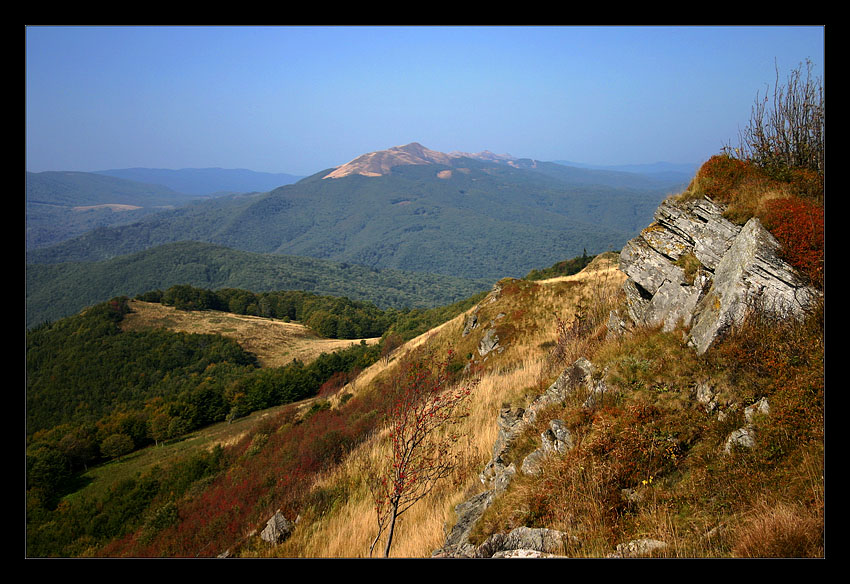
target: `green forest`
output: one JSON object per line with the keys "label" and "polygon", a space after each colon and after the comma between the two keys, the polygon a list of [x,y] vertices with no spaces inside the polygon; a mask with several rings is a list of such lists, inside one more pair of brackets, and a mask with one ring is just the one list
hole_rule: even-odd
{"label": "green forest", "polygon": [[311,397],[335,374],[368,366],[379,358],[380,347],[363,344],[322,356],[307,366],[297,360],[284,367],[260,369],[255,357],[230,340],[217,335],[177,333],[168,331],[122,332],[117,326],[128,310],[127,298],[117,298],[87,310],[83,314],[33,329],[27,336],[27,467],[28,489],[47,505],[55,504],[75,472],[156,442],[176,437],[209,424],[242,416],[250,412]]}
{"label": "green forest", "polygon": [[235,288],[256,291],[297,290],[370,302],[382,308],[431,308],[454,303],[490,287],[494,281],[391,270],[376,270],[354,264],[312,258],[251,253],[198,242],[177,242],[133,254],[96,262],[71,262],[55,264],[28,264],[26,271],[26,323],[28,327],[75,314],[84,308],[123,295],[133,296],[179,284],[211,289]]}
{"label": "green forest", "polygon": [[154,290],[138,295],[137,299],[172,306],[180,310],[216,310],[300,322],[326,338],[350,338],[383,337],[381,344],[368,346],[364,341],[343,350],[324,354],[307,365],[296,360],[283,367],[261,369],[254,355],[243,350],[235,341],[216,335],[152,330],[125,332],[118,326],[130,310],[128,297],[119,297],[93,306],[76,315],[33,327],[26,334],[26,373],[27,488],[32,503],[49,510],[63,494],[74,488],[74,477],[80,471],[150,445],[178,437],[214,423],[239,418],[252,412],[317,396],[324,384],[337,382],[377,361],[387,350],[461,313],[483,297],[483,292],[450,305],[428,309],[381,309],[370,303],[300,291],[255,292],[239,289],[212,290],[177,284],[163,291]]}

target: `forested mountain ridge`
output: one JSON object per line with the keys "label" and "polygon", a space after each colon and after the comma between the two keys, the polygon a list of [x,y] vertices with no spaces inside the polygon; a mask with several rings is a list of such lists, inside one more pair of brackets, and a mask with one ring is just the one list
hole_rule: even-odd
{"label": "forested mountain ridge", "polygon": [[123,225],[135,222],[146,216],[168,209],[182,206],[192,201],[237,193],[266,192],[282,185],[294,182],[301,177],[280,173],[260,173],[248,170],[211,168],[170,170],[162,169],[133,168],[90,172],[52,171],[26,173],[26,198],[27,250],[56,244],[96,228]]}
{"label": "forested mountain ridge", "polygon": [[98,227],[122,225],[137,221],[144,217],[166,209],[184,205],[196,197],[177,192],[165,186],[84,172],[48,171],[38,173],[26,172],[25,201],[26,245],[27,250],[53,245]]}
{"label": "forested mountain ridge", "polygon": [[[495,280],[506,275],[522,275],[530,269],[579,255],[584,250],[594,253],[618,248],[647,221],[656,205],[675,185],[661,186],[635,174],[631,177],[639,186],[622,186],[629,174],[585,171],[543,163],[525,165],[440,155],[439,162],[388,164],[388,171],[380,176],[349,174],[340,178],[326,178],[336,170],[325,170],[297,182],[254,197],[226,197],[195,204],[116,229],[101,229],[63,244],[29,254],[30,263],[102,260],[177,240],[192,239],[248,251],[315,257],[379,268],[390,268]],[[606,184],[602,176],[619,180],[619,185]]]}
{"label": "forested mountain ridge", "polygon": [[261,172],[244,169],[202,168],[164,169],[148,168],[126,168],[95,171],[97,174],[111,176],[142,182],[163,185],[180,192],[195,196],[214,196],[218,194],[254,192],[266,192],[283,185],[294,183],[303,178],[292,174]]}
{"label": "forested mountain ridge", "polygon": [[58,264],[29,264],[26,270],[26,307],[25,322],[28,327],[74,314],[86,307],[122,295],[134,295],[179,284],[211,289],[240,288],[256,292],[296,290],[372,302],[383,308],[393,307],[428,308],[452,303],[489,287],[490,281],[393,270],[376,270],[357,265],[312,258],[246,252],[211,244],[187,241],[167,244],[131,254],[97,262],[69,262]]}

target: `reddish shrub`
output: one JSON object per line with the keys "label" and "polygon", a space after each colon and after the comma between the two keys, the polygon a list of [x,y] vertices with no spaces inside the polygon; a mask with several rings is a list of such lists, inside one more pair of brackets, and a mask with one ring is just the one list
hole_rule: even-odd
{"label": "reddish shrub", "polygon": [[824,276],[824,214],[823,207],[811,201],[797,198],[787,198],[768,201],[762,220],[765,226],[782,244],[782,252],[784,259],[801,272],[815,286],[822,287]]}
{"label": "reddish shrub", "polygon": [[352,380],[356,378],[359,373],[360,369],[358,368],[350,372],[343,371],[339,371],[335,373],[326,381],[320,387],[317,394],[319,398],[328,398],[334,395],[348,383]]}
{"label": "reddish shrub", "polygon": [[726,203],[731,203],[735,197],[742,184],[764,181],[764,177],[759,169],[754,165],[745,161],[722,155],[716,155],[709,159],[700,169],[697,177],[701,188],[704,194],[712,199]]}

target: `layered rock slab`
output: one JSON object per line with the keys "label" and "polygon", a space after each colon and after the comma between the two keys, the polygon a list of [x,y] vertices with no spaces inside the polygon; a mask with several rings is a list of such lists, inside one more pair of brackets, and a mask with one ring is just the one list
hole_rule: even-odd
{"label": "layered rock slab", "polygon": [[749,307],[757,303],[784,316],[800,316],[814,305],[819,293],[805,284],[793,268],[780,258],[780,244],[761,224],[757,218],[750,219],[742,228],[723,218],[724,208],[707,198],[683,201],[672,198],[663,202],[656,211],[653,223],[625,245],[620,255],[620,269],[629,277],[624,286],[630,319],[638,325],[659,326],[668,331],[680,325],[689,330],[689,342],[701,355],[731,325],[741,320]]}

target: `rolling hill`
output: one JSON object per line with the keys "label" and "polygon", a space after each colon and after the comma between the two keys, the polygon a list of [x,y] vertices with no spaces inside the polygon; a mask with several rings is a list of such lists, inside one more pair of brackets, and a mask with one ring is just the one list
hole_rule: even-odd
{"label": "rolling hill", "polygon": [[197,240],[245,251],[303,256],[353,263],[377,269],[396,269],[493,280],[526,274],[531,268],[547,265],[577,255],[618,249],[649,220],[657,203],[678,186],[661,183],[640,175],[573,168],[523,159],[493,160],[437,153],[416,143],[358,157],[352,162],[259,195],[222,197],[151,216],[131,225],[98,229],[68,242],[28,254],[29,263],[56,263],[70,261],[99,261],[180,240]]}
{"label": "rolling hill", "polygon": [[238,169],[184,169],[176,170],[134,168],[99,171],[94,173],[66,171],[26,172],[26,249],[31,250],[57,244],[97,228],[112,227],[129,224],[156,213],[185,205],[192,201],[230,194],[261,191],[265,192],[282,185],[294,182],[299,178],[292,175],[264,173]]}
{"label": "rolling hill", "polygon": [[28,265],[26,272],[26,327],[73,314],[85,307],[119,295],[131,296],[181,283],[208,289],[237,288],[255,291],[298,290],[368,301],[382,307],[427,308],[451,303],[490,287],[488,281],[392,270],[375,270],[361,266],[304,257],[250,253],[198,242],[178,242],[103,261]]}
{"label": "rolling hill", "polygon": [[96,228],[122,225],[135,222],[146,216],[186,204],[196,197],[177,192],[165,186],[83,172],[57,171],[35,173],[27,172],[25,195],[26,250],[34,249],[56,244]]}

